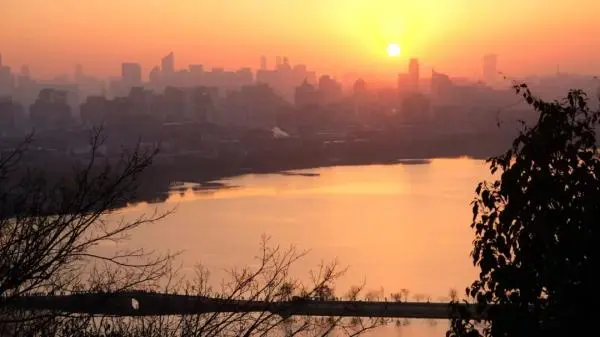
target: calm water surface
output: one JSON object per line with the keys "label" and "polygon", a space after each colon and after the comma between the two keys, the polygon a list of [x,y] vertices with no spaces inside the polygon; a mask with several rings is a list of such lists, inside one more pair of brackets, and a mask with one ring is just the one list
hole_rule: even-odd
{"label": "calm water surface", "polygon": [[[477,182],[490,177],[483,161],[462,159],[436,159],[427,164],[413,165],[406,164],[334,167],[300,171],[320,174],[315,177],[280,175],[247,175],[223,181],[237,188],[208,191],[174,191],[166,202],[158,207],[164,209],[176,207],[176,212],[164,220],[137,230],[127,245],[162,251],[185,251],[181,259],[186,269],[200,263],[209,268],[216,281],[223,277],[223,270],[235,266],[250,265],[257,254],[262,234],[269,235],[273,243],[285,246],[292,244],[311,251],[308,256],[296,264],[294,273],[307,279],[309,270],[314,268],[322,261],[338,260],[340,264],[349,267],[348,272],[335,284],[339,294],[345,293],[350,287],[366,281],[368,289],[384,288],[386,295],[406,287],[413,294],[425,294],[436,300],[447,296],[451,287],[461,291],[478,275],[469,258],[472,239],[470,205]],[[442,321],[434,327],[422,321],[416,321],[401,330],[391,328],[375,333],[381,336],[443,336],[447,323]],[[155,205],[138,205],[125,210],[128,217],[154,209]]]}

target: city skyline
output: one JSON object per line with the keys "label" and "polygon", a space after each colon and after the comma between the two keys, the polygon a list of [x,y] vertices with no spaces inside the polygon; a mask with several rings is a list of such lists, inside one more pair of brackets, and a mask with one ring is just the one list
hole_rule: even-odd
{"label": "city skyline", "polygon": [[[77,77],[84,76],[92,76],[104,81],[109,81],[126,77],[135,85],[152,81],[153,72],[161,70],[167,65],[167,72],[174,73],[183,71],[190,72],[251,71],[255,77],[261,70],[277,70],[284,60],[290,64],[302,67],[310,67],[314,74],[331,76],[350,86],[358,79],[366,80],[384,87],[397,83],[398,76],[402,76],[411,63],[418,61],[422,79],[431,78],[433,73],[444,73],[453,78],[475,82],[491,83],[490,78],[504,75],[501,55],[493,53],[486,53],[478,59],[478,72],[474,77],[462,76],[445,71],[434,65],[423,62],[422,58],[414,57],[406,58],[394,57],[397,66],[388,73],[376,75],[363,74],[352,71],[342,73],[314,71],[312,67],[302,62],[291,62],[287,56],[272,56],[260,55],[250,66],[230,67],[211,66],[204,63],[193,62],[185,65],[175,61],[175,53],[171,51],[164,53],[152,64],[147,65],[131,60],[124,60],[114,65],[115,72],[104,76],[88,72],[86,65],[75,61],[69,70],[40,77],[40,73],[35,71],[35,65],[27,64],[11,64],[6,62],[7,58],[0,49],[0,65],[9,70],[16,77],[23,75],[39,80],[52,82],[57,81],[62,82],[66,80],[77,82]],[[507,75],[508,79],[520,79],[533,77],[563,74],[597,78],[596,74],[586,74],[571,72],[557,64],[547,73],[537,73],[518,76]]]}
{"label": "city skyline", "polygon": [[[288,56],[270,56],[262,55],[256,59],[256,64],[247,67],[229,68],[207,65],[203,63],[180,64],[178,55],[171,50],[157,59],[155,63],[145,67],[140,62],[130,61],[121,61],[118,65],[117,72],[108,76],[98,76],[97,79],[108,81],[122,79],[133,86],[152,81],[152,77],[158,73],[176,74],[181,72],[196,73],[250,71],[254,77],[260,76],[261,71],[275,71],[287,67],[291,70],[298,67],[304,72],[311,68],[311,77],[316,75],[323,76],[330,76],[339,80],[350,86],[358,79],[368,80],[388,86],[396,82],[396,77],[408,68],[414,67],[416,61],[422,75],[421,78],[430,78],[430,75],[437,67],[422,62],[419,58],[413,58],[405,59],[397,58],[397,67],[390,72],[385,79],[375,77],[363,76],[355,72],[348,72],[341,74],[313,71],[311,66],[301,62],[291,62]],[[51,82],[55,81],[62,82],[66,80],[77,82],[77,78],[90,75],[95,77],[95,74],[90,74],[84,64],[76,62],[67,72],[57,73],[47,77],[40,77],[35,71],[31,72],[31,65],[27,64],[18,65],[4,63],[2,54],[0,50],[0,64],[5,70],[9,70],[15,78],[23,76]],[[486,63],[484,60],[483,69],[477,78],[469,79],[474,81],[489,79],[489,73],[486,75]],[[497,64],[499,56],[494,54]],[[461,77],[450,74],[450,76],[457,78]]]}
{"label": "city skyline", "polygon": [[[458,76],[474,77],[480,74],[480,56],[490,53],[501,55],[500,70],[512,76],[554,73],[558,64],[565,72],[595,75],[600,71],[600,51],[591,47],[600,44],[600,27],[594,23],[600,5],[590,1],[583,1],[574,6],[563,0],[550,3],[540,1],[462,4],[455,1],[348,1],[342,8],[337,1],[291,1],[284,4],[273,1],[237,1],[235,5],[197,0],[170,2],[131,0],[124,2],[106,1],[92,4],[69,0],[58,0],[50,3],[37,0],[4,0],[0,23],[0,41],[6,64],[28,64],[41,78],[72,71],[74,64],[82,63],[89,74],[105,77],[118,75],[122,60],[140,63],[146,73],[169,49],[177,54],[180,64],[192,64],[200,60],[209,67],[239,68],[251,66],[256,69],[256,56],[286,54],[290,59],[311,65],[318,73],[343,74],[351,71],[365,77],[392,76],[409,58],[420,58],[422,65],[435,65],[440,71]],[[396,42],[403,50],[399,58],[389,58],[385,47]]]}

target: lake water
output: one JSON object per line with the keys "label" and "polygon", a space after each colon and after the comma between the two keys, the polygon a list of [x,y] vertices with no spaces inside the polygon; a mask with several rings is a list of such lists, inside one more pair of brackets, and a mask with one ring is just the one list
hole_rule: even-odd
{"label": "lake water", "polygon": [[[277,174],[241,176],[223,181],[234,188],[205,191],[184,190],[172,193],[161,209],[176,207],[176,212],[163,220],[136,230],[128,245],[161,251],[185,250],[181,258],[185,271],[199,263],[209,268],[216,281],[224,276],[223,270],[235,266],[251,265],[258,252],[261,236],[267,233],[273,243],[285,246],[293,244],[300,249],[307,249],[311,252],[294,266],[294,272],[302,279],[322,261],[338,260],[340,264],[349,267],[348,272],[336,284],[337,293],[343,294],[352,286],[366,281],[367,289],[383,288],[386,294],[406,288],[413,294],[425,294],[435,301],[448,295],[450,288],[456,288],[461,295],[464,289],[477,275],[469,256],[473,234],[469,226],[471,218],[471,203],[477,182],[490,177],[484,161],[460,158],[456,159],[433,159],[430,163],[333,167],[300,171],[320,174],[316,176],[284,175]],[[383,336],[443,336],[448,323],[443,321],[433,327],[422,321],[416,321],[403,328],[387,328],[373,334]],[[155,205],[136,205],[126,210],[127,217],[152,210]]]}

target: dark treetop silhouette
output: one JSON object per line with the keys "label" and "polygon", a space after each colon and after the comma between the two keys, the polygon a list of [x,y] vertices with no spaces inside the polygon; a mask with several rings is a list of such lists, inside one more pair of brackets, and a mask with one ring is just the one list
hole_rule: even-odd
{"label": "dark treetop silhouette", "polygon": [[481,270],[479,278],[467,290],[467,295],[475,299],[482,309],[491,304],[505,304],[511,309],[498,312],[488,321],[479,326],[464,313],[452,322],[448,336],[571,336],[597,328],[595,319],[599,311],[595,308],[597,289],[592,273],[599,268],[595,247],[598,243],[598,221],[600,217],[600,160],[596,143],[596,126],[599,120],[600,112],[588,107],[588,97],[580,90],[571,90],[564,101],[546,102],[535,97],[524,83],[513,87],[540,116],[534,126],[523,125],[522,130],[510,149],[502,155],[488,159],[492,173],[501,172],[501,179],[491,182],[482,182],[477,186],[473,209],[472,228],[476,231],[472,253],[473,261]]}

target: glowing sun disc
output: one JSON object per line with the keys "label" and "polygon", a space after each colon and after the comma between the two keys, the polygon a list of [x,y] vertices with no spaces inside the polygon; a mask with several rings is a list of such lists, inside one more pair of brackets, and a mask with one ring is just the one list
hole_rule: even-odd
{"label": "glowing sun disc", "polygon": [[399,45],[395,43],[392,43],[388,45],[387,50],[388,56],[392,57],[396,57],[400,55],[401,54],[401,50]]}

